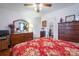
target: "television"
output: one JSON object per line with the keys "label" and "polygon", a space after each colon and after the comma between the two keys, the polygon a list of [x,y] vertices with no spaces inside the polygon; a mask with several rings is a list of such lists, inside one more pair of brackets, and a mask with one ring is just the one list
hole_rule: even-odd
{"label": "television", "polygon": [[4,37],[8,35],[9,35],[9,30],[0,30],[0,37]]}

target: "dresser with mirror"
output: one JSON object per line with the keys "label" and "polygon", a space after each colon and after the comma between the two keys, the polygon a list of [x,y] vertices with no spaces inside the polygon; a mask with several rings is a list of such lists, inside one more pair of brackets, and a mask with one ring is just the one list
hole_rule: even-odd
{"label": "dresser with mirror", "polygon": [[29,22],[26,21],[21,19],[17,19],[19,20],[15,20],[14,19],[13,24],[10,25],[11,33],[11,45],[13,46],[20,43],[30,40],[34,39],[33,38],[33,32],[29,32]]}

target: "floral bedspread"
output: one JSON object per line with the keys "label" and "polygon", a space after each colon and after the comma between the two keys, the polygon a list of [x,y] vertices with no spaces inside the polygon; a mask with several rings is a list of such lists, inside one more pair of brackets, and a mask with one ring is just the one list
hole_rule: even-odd
{"label": "floral bedspread", "polygon": [[25,42],[15,45],[12,49],[12,51],[11,51],[13,56],[79,56],[79,45],[75,43],[71,42],[69,42],[61,40],[55,40],[50,38],[46,39],[47,38],[40,38],[42,39],[37,39]]}

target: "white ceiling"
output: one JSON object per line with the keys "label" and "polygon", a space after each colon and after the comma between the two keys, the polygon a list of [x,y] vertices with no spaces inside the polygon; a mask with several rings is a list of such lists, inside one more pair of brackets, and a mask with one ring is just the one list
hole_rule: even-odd
{"label": "white ceiling", "polygon": [[[5,8],[11,10],[18,11],[23,12],[21,11],[29,10],[33,11],[33,7],[32,6],[30,7],[24,6],[24,4],[22,3],[0,3],[0,8]],[[52,3],[52,7],[45,8],[40,12],[45,14],[51,12],[64,8],[68,7],[74,4],[77,4],[75,3]]]}

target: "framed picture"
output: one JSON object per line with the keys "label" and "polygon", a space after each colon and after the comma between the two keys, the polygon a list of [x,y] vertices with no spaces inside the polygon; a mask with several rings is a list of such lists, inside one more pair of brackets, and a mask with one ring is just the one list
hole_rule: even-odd
{"label": "framed picture", "polygon": [[42,20],[42,27],[47,27],[47,23],[45,19],[43,22]]}
{"label": "framed picture", "polygon": [[65,22],[70,22],[75,21],[75,15],[70,15],[65,17]]}

